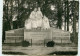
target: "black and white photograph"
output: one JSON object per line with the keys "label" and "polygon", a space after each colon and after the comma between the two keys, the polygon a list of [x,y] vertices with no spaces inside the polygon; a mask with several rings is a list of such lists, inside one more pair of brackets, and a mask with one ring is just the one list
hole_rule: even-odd
{"label": "black and white photograph", "polygon": [[59,55],[63,56],[61,55],[70,56],[68,55],[74,56],[78,54],[78,41],[79,25],[79,1],[77,0],[3,0],[3,11],[2,28],[2,54],[5,55],[52,55],[56,56]]}

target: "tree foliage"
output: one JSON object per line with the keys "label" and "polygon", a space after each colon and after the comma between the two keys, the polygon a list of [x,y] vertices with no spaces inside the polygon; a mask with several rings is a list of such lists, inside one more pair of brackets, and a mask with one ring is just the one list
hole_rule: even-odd
{"label": "tree foliage", "polygon": [[[73,6],[74,8],[73,3],[72,1],[64,0],[4,0],[3,11],[4,12],[3,17],[4,21],[2,22],[8,21],[6,22],[10,22],[7,24],[11,27],[8,29],[7,30],[13,29],[11,28],[12,22],[12,18],[14,17],[11,17],[15,14],[14,13],[18,14],[17,18],[18,20],[18,28],[20,28],[24,27],[24,23],[27,18],[28,20],[28,18],[30,14],[33,10],[35,7],[40,7],[43,14],[44,15],[45,15],[49,18],[51,27],[55,26],[54,25],[54,22],[57,21],[56,25],[58,29],[59,27],[61,30],[61,28],[63,21],[65,22],[65,26],[64,26],[66,29],[66,24],[67,26],[67,30],[69,30],[69,28],[70,20],[69,22],[70,18],[72,23],[73,21],[73,16],[72,11],[74,14],[74,11],[72,9]],[[78,21],[78,8],[76,8],[76,15]],[[76,0],[77,6],[79,6],[77,1]],[[51,6],[55,8],[53,10],[51,7]],[[62,19],[63,16],[64,19]],[[67,21],[67,24],[66,23]]]}

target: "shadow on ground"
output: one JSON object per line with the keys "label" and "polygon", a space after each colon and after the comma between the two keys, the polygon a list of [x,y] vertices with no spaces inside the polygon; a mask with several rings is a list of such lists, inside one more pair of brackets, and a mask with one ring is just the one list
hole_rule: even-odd
{"label": "shadow on ground", "polygon": [[68,51],[70,52],[54,52],[47,54],[50,55],[54,55],[52,54],[61,55],[77,55],[77,52],[75,51],[71,52],[73,51]]}
{"label": "shadow on ground", "polygon": [[20,52],[2,52],[2,54],[14,55],[27,55],[27,54]]}

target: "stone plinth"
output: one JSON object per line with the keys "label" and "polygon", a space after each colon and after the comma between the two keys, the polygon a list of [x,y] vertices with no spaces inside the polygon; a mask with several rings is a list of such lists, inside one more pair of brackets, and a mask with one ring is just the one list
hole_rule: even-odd
{"label": "stone plinth", "polygon": [[40,43],[44,43],[44,40],[47,39],[52,39],[51,36],[50,32],[51,33],[50,29],[46,30],[39,30],[41,29],[36,30],[32,29],[33,30],[28,30],[24,29],[24,40],[25,40],[30,42],[31,40],[33,44],[36,43],[34,44]]}
{"label": "stone plinth", "polygon": [[36,29],[34,30],[35,29],[28,30],[24,28],[19,28],[21,29],[17,29],[6,31],[5,34],[6,34],[5,37],[5,43],[20,43],[24,40],[28,41],[33,44],[44,44],[45,41],[47,44],[48,41],[52,41],[52,40],[56,43],[71,43],[70,38],[70,33],[68,31],[64,31],[60,29],[52,28],[45,30]]}
{"label": "stone plinth", "polygon": [[70,36],[70,32],[68,31],[60,30],[62,29],[51,28],[52,34],[52,40],[56,43],[71,43]]}
{"label": "stone plinth", "polygon": [[8,43],[21,43],[24,39],[24,28],[20,28],[18,29],[10,30],[5,32],[5,41],[3,42]]}

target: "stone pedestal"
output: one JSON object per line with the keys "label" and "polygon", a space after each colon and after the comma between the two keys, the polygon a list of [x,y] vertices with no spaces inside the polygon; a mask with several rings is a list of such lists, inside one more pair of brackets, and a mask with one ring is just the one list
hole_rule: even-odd
{"label": "stone pedestal", "polygon": [[5,32],[6,36],[5,34],[5,43],[20,43],[25,40],[28,41],[33,44],[38,44],[38,45],[46,43],[50,41],[54,41],[56,43],[61,43],[59,44],[64,43],[71,43],[70,38],[70,33],[68,31],[64,31],[60,29],[52,28],[45,30],[38,29],[34,29],[28,30],[24,28],[19,28],[21,29],[10,30]]}
{"label": "stone pedestal", "polygon": [[31,44],[43,44],[45,41],[45,39],[52,39],[51,34],[49,33],[51,33],[50,29],[46,30],[39,30],[41,29],[37,30],[35,30],[31,29],[33,30],[28,30],[24,29],[24,40],[31,42],[33,43]]}
{"label": "stone pedestal", "polygon": [[4,43],[21,43],[24,39],[24,28],[18,28],[20,29],[8,30],[10,31],[5,31],[5,39]]}

